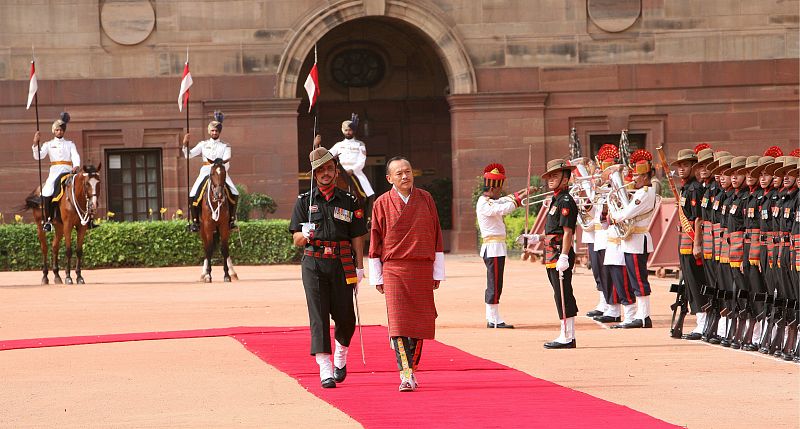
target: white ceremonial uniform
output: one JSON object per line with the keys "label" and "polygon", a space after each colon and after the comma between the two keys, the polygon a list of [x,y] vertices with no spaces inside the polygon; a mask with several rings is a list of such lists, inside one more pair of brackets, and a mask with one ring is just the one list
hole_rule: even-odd
{"label": "white ceremonial uniform", "polygon": [[604,259],[604,265],[610,265],[625,266],[625,261],[624,252],[621,246],[621,240],[615,229],[609,226],[606,230],[607,239]]}
{"label": "white ceremonial uniform", "polygon": [[80,166],[81,161],[75,145],[72,141],[61,138],[55,138],[41,145],[37,154],[37,145],[32,145],[33,155],[35,160],[44,159],[47,155],[51,163],[48,176],[42,188],[41,195],[45,197],[52,197],[54,192],[54,187],[55,181],[60,174],[69,173],[75,167]]}
{"label": "white ceremonial uniform", "polygon": [[[622,241],[621,248],[624,253],[635,254],[653,253],[653,243],[649,228],[650,222],[655,213],[654,209],[657,202],[657,198],[655,188],[650,186],[644,186],[634,192],[630,200],[630,204],[622,210],[615,211],[612,216],[617,221],[622,221],[630,219],[636,219],[636,221],[632,226],[633,229],[630,235]],[[647,245],[645,249],[645,238]]]}
{"label": "white ceremonial uniform", "polygon": [[[211,169],[211,165],[206,162],[220,158],[228,161],[231,157],[231,149],[227,144],[220,140],[209,139],[200,142],[187,153],[187,148],[183,148],[184,156],[191,158],[202,155],[204,164],[201,168],[191,191],[191,195],[195,197],[197,196],[198,189],[205,178],[210,175]],[[226,183],[234,195],[239,195],[238,191],[233,183],[230,172],[229,161],[224,164],[226,171]]]}
{"label": "white ceremonial uniform", "polygon": [[502,217],[512,212],[517,206],[512,196],[505,196],[498,199],[491,199],[486,196],[480,196],[476,205],[477,220],[483,241],[480,251],[480,257],[497,257],[506,256],[507,252],[506,239],[506,228]]}
{"label": "white ceremonial uniform", "polygon": [[335,158],[338,155],[339,162],[345,170],[351,170],[361,186],[367,197],[374,195],[374,191],[366,176],[363,172],[367,156],[365,145],[362,141],[353,138],[351,139],[345,139],[333,145],[329,151]]}
{"label": "white ceremonial uniform", "polygon": [[[581,243],[586,244],[595,244],[595,223],[593,222],[590,227],[586,229],[582,228],[581,239]],[[598,213],[598,204],[593,204],[591,208],[588,213],[590,215],[595,219],[598,217],[597,211]],[[595,251],[598,249],[594,249]]]}
{"label": "white ceremonial uniform", "polygon": [[605,204],[605,200],[601,200],[595,204],[597,208],[594,212],[594,251],[606,250],[607,246],[607,234],[608,224],[603,222],[602,221],[602,209]]}

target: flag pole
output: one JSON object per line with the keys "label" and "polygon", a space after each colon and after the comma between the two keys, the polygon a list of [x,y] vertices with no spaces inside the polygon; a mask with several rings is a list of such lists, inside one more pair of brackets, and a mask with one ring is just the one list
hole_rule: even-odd
{"label": "flag pole", "polygon": [[[37,139],[37,150],[38,172],[40,187],[40,207],[42,222],[46,222],[44,204],[44,198],[42,195],[42,173],[41,150],[40,139]],[[40,124],[38,108],[38,83],[37,86],[37,91],[34,95],[34,101],[36,125],[37,134],[40,130]],[[35,53],[33,45],[32,48],[32,62],[31,60],[32,75],[35,75]]]}
{"label": "flag pole", "polygon": [[[318,99],[315,106],[311,106],[314,108],[314,127],[312,133],[312,150],[315,149],[313,141],[317,140],[316,139],[318,123],[318,108],[319,110]],[[314,175],[314,169],[312,165],[310,181],[310,185],[309,196],[310,194],[309,203],[308,214],[310,223],[311,210],[311,206],[313,202],[313,187],[315,178]],[[315,42],[314,49],[314,64],[312,65],[312,69],[317,63],[317,45]],[[313,99],[309,97],[309,102],[314,103]],[[315,88],[315,92],[319,90]]]}
{"label": "flag pole", "polygon": [[[187,144],[186,151],[186,178],[187,200],[187,207],[186,216],[188,223],[191,223],[191,213],[190,176],[189,171],[190,167],[189,158],[189,150]],[[189,116],[190,95],[187,89],[185,102],[186,116],[186,132],[188,135],[190,131]],[[186,56],[186,64],[188,64],[189,58],[189,49],[187,45]]]}

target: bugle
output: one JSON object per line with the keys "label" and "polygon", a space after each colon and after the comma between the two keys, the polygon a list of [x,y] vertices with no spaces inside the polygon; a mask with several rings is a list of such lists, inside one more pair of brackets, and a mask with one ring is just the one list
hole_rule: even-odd
{"label": "bugle", "polygon": [[528,206],[536,204],[541,203],[549,198],[549,196],[553,194],[553,191],[549,191],[543,193],[527,196],[521,200],[521,206]]}

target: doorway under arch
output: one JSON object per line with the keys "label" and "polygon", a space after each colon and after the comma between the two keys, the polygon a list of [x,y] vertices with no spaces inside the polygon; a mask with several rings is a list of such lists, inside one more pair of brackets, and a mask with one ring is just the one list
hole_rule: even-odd
{"label": "doorway under arch", "polygon": [[[316,106],[319,131],[323,138],[323,146],[330,147],[342,139],[341,123],[356,112],[361,118],[357,136],[367,147],[368,158],[365,172],[378,196],[391,187],[385,179],[385,160],[401,154],[410,160],[415,170],[417,186],[431,191],[437,201],[444,229],[451,227],[452,168],[451,121],[448,100],[450,81],[434,44],[425,34],[413,26],[398,19],[383,17],[368,17],[353,20],[332,29],[317,41],[317,63],[321,93]],[[313,145],[314,115],[309,113],[308,102],[302,82],[295,84],[294,96],[302,100],[298,108],[298,164],[301,172],[308,170],[308,155]],[[307,76],[314,62],[314,48],[307,52],[298,76]],[[309,189],[309,178],[301,176],[299,186],[301,191]]]}

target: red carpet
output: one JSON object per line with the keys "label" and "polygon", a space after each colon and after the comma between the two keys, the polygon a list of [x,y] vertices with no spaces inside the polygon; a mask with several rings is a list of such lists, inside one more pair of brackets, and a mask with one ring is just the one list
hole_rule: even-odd
{"label": "red carpet", "polygon": [[[430,428],[444,427],[561,428],[672,428],[677,427],[637,411],[539,379],[500,364],[477,357],[455,348],[435,341],[425,341],[418,379],[421,387],[414,393],[398,393],[399,379],[393,352],[389,347],[386,327],[368,326],[363,328],[367,366],[362,366],[357,333],[350,351],[347,380],[335,389],[321,389],[317,365],[309,353],[310,336],[307,327],[240,327],[209,329],[11,340],[0,341],[0,351],[18,349],[150,340],[232,336],[262,360],[294,378],[310,392],[343,411],[367,428],[397,427],[406,425]],[[554,351],[568,356],[570,351]]]}
{"label": "red carpet", "polygon": [[[309,353],[310,336],[307,330],[232,335],[249,350],[266,362],[293,377],[309,391],[343,411],[367,428],[414,426],[429,428],[479,427],[526,428],[672,428],[677,427],[632,409],[536,378],[500,364],[480,358],[436,341],[425,341],[418,378],[421,387],[416,392],[398,393],[399,378],[393,352],[390,348],[385,326],[364,326],[364,338],[367,366],[362,365],[357,332],[350,349],[347,380],[334,389],[321,389],[318,367]],[[571,351],[553,351],[567,356]]]}

